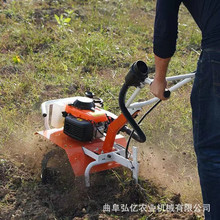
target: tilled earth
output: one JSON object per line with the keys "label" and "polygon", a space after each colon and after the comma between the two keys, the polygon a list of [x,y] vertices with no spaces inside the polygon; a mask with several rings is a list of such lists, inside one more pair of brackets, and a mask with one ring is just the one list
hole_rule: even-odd
{"label": "tilled earth", "polygon": [[111,170],[91,175],[91,187],[87,189],[84,185],[84,179],[78,178],[72,186],[67,185],[63,182],[59,182],[55,180],[47,184],[42,184],[39,174],[40,173],[26,166],[20,161],[14,161],[7,159],[1,155],[0,160],[0,219],[76,219],[135,219],[189,219],[187,220],[200,219],[193,213],[160,213],[148,212],[141,210],[126,210],[122,211],[122,206],[131,207],[132,204],[140,207],[140,204],[159,204],[166,199],[170,203],[180,203],[180,195],[174,195],[170,200],[165,197],[163,193],[163,189],[155,187],[152,183],[147,180],[140,180],[139,184],[135,185],[131,179],[130,174],[124,169]]}

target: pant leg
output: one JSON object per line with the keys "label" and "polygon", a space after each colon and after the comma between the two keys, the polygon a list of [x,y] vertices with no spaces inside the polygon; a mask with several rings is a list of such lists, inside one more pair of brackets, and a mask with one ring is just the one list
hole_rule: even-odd
{"label": "pant leg", "polygon": [[197,71],[192,91],[191,97],[193,128],[193,134],[195,151],[197,156],[198,169],[204,204],[210,204],[210,212],[205,211],[205,220],[220,220],[220,52],[210,51],[203,51],[198,63]]}

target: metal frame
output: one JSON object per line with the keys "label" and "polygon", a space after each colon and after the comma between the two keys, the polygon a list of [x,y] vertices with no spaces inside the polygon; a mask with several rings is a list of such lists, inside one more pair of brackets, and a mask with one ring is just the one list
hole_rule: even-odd
{"label": "metal frame", "polygon": [[125,167],[129,168],[132,171],[133,175],[133,179],[134,177],[136,183],[138,183],[138,179],[139,163],[137,160],[137,147],[133,147],[132,153],[133,152],[132,160],[128,159],[125,158],[125,148],[117,144],[115,144],[114,147],[116,150],[112,152],[106,153],[105,153],[98,155],[84,147],[83,148],[84,153],[88,156],[94,159],[96,161],[91,162],[87,167],[85,171],[85,181],[86,187],[89,187],[90,185],[90,178],[89,174],[92,167],[98,165],[105,163],[112,162],[116,162],[120,164]]}
{"label": "metal frame", "polygon": [[[132,103],[135,98],[139,93],[143,87],[147,84],[149,84],[150,85],[153,81],[153,79],[147,78],[141,86],[136,88],[136,89],[126,103],[126,106],[131,114],[136,111],[147,105],[149,105],[159,101],[159,98],[155,97],[149,100],[141,102]],[[187,74],[174,76],[168,77],[166,77],[167,82],[168,81],[173,81],[182,80],[170,88],[169,89],[170,92],[174,92],[175,91],[192,80],[195,76],[195,72]]]}
{"label": "metal frame", "polygon": [[[115,143],[114,148],[117,149],[116,151],[105,153],[98,155],[94,153],[86,148],[83,147],[84,153],[95,160],[88,165],[85,172],[85,182],[87,187],[91,186],[90,185],[90,181],[89,174],[92,167],[101,164],[114,161],[128,168],[132,171],[135,182],[138,183],[138,178],[139,164],[137,160],[137,147],[133,147],[133,160],[128,160],[130,159],[125,158],[125,149],[116,144]],[[132,102],[139,93],[142,88],[144,88],[145,84],[151,84],[153,80],[148,78],[147,78],[143,84],[139,87],[136,88],[136,89],[126,103],[126,106],[129,110],[131,114],[135,112],[145,106],[154,103],[158,101],[159,99],[155,97],[147,101],[132,104]],[[183,80],[178,83],[170,88],[168,89],[172,92],[175,91],[182,86],[189,82],[195,77],[195,73],[190,73],[190,74],[168,77],[165,79],[168,81]]]}

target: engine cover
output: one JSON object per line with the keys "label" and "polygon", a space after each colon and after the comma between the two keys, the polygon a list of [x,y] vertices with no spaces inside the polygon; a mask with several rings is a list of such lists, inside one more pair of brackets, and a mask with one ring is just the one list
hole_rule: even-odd
{"label": "engine cover", "polygon": [[89,101],[93,99],[86,98],[86,102],[84,103],[83,104],[83,99],[79,100],[77,100],[72,104],[67,105],[65,109],[66,115],[64,123],[64,133],[71,137],[80,141],[90,141],[96,138],[98,138],[102,137],[108,123],[108,118],[105,112],[91,103]]}
{"label": "engine cover", "polygon": [[81,119],[81,120],[76,118],[71,115],[67,115],[65,119],[64,126],[64,133],[71,137],[80,141],[91,141],[93,138],[93,126],[91,122],[87,121]]}

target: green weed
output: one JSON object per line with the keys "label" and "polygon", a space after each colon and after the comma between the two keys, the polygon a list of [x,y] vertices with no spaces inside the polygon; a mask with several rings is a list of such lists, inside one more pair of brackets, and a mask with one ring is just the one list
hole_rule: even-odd
{"label": "green weed", "polygon": [[67,17],[68,18],[64,18],[63,14],[60,15],[60,18],[59,16],[55,14],[54,16],[57,22],[60,27],[68,26],[71,20],[71,18]]}

